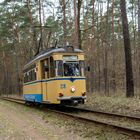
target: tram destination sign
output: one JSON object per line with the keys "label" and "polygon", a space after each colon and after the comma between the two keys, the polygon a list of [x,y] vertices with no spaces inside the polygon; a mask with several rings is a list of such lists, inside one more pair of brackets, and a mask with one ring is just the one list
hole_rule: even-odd
{"label": "tram destination sign", "polygon": [[72,60],[70,61],[74,60],[78,60],[78,56],[74,55],[71,55],[67,56],[63,56],[63,60],[67,61]]}

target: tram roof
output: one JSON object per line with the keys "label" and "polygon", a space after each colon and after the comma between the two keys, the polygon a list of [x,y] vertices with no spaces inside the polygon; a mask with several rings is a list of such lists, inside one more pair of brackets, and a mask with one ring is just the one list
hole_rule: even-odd
{"label": "tram roof", "polygon": [[[53,53],[69,53],[67,50],[67,46],[65,47],[58,48],[56,47],[52,47],[45,50],[41,52],[28,62],[24,67],[25,68],[34,62],[34,61],[39,60]],[[83,51],[79,49],[74,49],[74,47],[72,53],[83,53]],[[70,47],[72,47],[71,45]]]}

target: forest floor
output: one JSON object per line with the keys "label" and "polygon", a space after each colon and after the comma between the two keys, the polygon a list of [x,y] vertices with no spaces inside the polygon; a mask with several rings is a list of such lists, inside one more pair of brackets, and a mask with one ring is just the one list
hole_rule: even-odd
{"label": "forest floor", "polygon": [[134,140],[126,135],[120,134],[116,131],[116,130],[104,128],[103,126],[99,126],[95,124],[91,123],[80,122],[75,120],[55,113],[49,112],[45,112],[32,108],[14,103],[13,103],[6,101],[0,100],[0,140],[61,140],[113,140]]}
{"label": "forest floor", "polygon": [[87,96],[87,102],[83,105],[81,106],[83,107],[92,109],[97,110],[109,112],[124,114],[125,115],[129,115],[136,116],[140,117],[140,97],[134,98],[136,97],[132,98],[127,98],[124,96],[113,96],[107,97],[107,96],[92,94],[94,95]]}

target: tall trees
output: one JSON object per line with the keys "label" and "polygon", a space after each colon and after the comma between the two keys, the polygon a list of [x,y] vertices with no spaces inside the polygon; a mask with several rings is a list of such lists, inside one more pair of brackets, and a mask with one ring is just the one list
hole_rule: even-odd
{"label": "tall trees", "polygon": [[[20,70],[23,64],[33,56],[39,46],[39,42],[44,49],[51,46],[54,46],[56,40],[58,40],[58,44],[61,45],[66,44],[67,40],[70,44],[83,49],[86,55],[87,64],[91,66],[91,71],[87,73],[88,83],[91,85],[86,87],[90,88],[91,93],[94,91],[108,95],[112,95],[109,93],[116,91],[116,95],[118,93],[117,91],[121,89],[122,92],[125,88],[125,84],[132,90],[126,89],[132,93],[133,93],[132,84],[126,84],[125,80],[125,69],[124,50],[127,50],[126,55],[127,81],[131,81],[132,71],[128,66],[128,62],[130,65],[130,61],[131,50],[128,49],[130,42],[128,38],[130,38],[132,46],[132,56],[133,66],[136,70],[138,67],[137,65],[140,61],[140,0],[136,1],[132,0],[128,0],[126,5],[128,9],[127,11],[129,16],[128,20],[129,28],[127,24],[127,27],[131,33],[129,37],[124,34],[124,39],[128,39],[125,42],[125,47],[127,43],[127,47],[124,48],[123,43],[122,30],[120,19],[120,0],[74,0],[56,0],[56,4],[52,1],[51,3],[50,0],[24,0],[26,3],[17,0],[13,1],[9,0],[4,0],[0,6],[0,50],[4,51],[3,48],[9,49],[9,52],[13,52],[16,47],[17,54],[16,57],[18,58]],[[135,88],[137,85],[136,83],[140,83],[140,79],[137,75],[138,73],[138,69],[134,72]],[[16,59],[13,53],[11,61],[14,61],[14,66],[16,66]],[[136,14],[135,14],[138,8],[139,5],[139,19]],[[136,25],[137,20],[139,26],[137,30]],[[16,67],[13,67],[13,71],[16,73]],[[16,74],[10,78],[12,79],[16,78]],[[124,26],[124,31],[126,31],[126,23]],[[139,58],[137,50],[139,47]],[[41,39],[44,40],[42,46],[41,44],[42,43]],[[51,26],[51,29],[45,28]],[[139,75],[140,75],[140,65],[139,67]],[[139,43],[137,39],[135,39],[139,37]],[[7,60],[5,60],[5,64],[7,64]],[[80,11],[82,6],[82,12]],[[6,67],[10,68],[10,65]],[[2,69],[0,66],[0,72]],[[9,73],[8,76],[12,76]],[[7,52],[4,53],[7,55]],[[16,85],[16,83],[12,82]],[[1,59],[0,62],[1,65]]]}
{"label": "tall trees", "polygon": [[[0,46],[4,47],[2,48],[3,52],[6,50],[7,50],[5,53],[4,65],[3,65],[7,70],[5,72],[3,79],[5,79],[10,82],[8,82],[8,88],[11,88],[11,90],[6,90],[8,94],[13,92],[18,93],[20,89],[20,81],[21,77],[22,65],[25,59],[27,62],[28,55],[30,55],[30,51],[29,51],[31,47],[30,45],[31,39],[30,28],[31,22],[30,24],[31,19],[31,17],[29,21],[29,15],[28,17],[29,10],[28,12],[27,7],[25,4],[18,1],[8,1],[6,0],[2,2],[0,6],[0,15],[1,13],[0,20]],[[29,6],[29,1],[26,1],[28,6]],[[5,88],[3,85],[2,89]],[[1,56],[1,51],[0,54]],[[24,54],[24,59],[23,57]],[[6,64],[6,68],[5,66]]]}
{"label": "tall trees", "polygon": [[120,0],[121,14],[122,20],[123,32],[124,42],[125,56],[126,72],[126,96],[129,97],[133,97],[134,95],[134,89],[133,76],[132,67],[131,52],[130,38],[128,26],[128,21],[126,11],[126,1],[124,0]]}

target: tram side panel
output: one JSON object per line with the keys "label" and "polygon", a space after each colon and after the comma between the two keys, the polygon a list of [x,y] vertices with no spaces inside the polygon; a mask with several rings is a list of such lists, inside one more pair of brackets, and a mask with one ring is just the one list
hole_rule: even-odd
{"label": "tram side panel", "polygon": [[43,97],[42,90],[41,75],[41,71],[40,67],[41,67],[39,62],[36,62],[36,71],[37,69],[36,73],[36,77],[37,77],[36,81],[29,82],[24,84],[23,87],[23,96],[25,101],[36,102],[42,103]]}
{"label": "tram side panel", "polygon": [[42,83],[44,85],[43,92],[43,101],[47,103],[59,104],[60,102],[56,100],[58,99],[56,99],[58,95],[58,85],[57,81],[51,80],[50,79],[45,81]]}
{"label": "tram side panel", "polygon": [[24,85],[23,88],[24,93],[23,96],[26,101],[37,102],[41,103],[42,101],[43,96],[42,95],[41,84],[42,83],[38,81],[36,82],[29,83]]}

